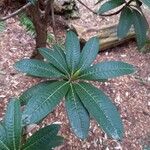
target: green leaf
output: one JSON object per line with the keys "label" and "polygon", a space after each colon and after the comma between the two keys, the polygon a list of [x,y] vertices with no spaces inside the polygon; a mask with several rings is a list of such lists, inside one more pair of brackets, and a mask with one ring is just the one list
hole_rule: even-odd
{"label": "green leaf", "polygon": [[53,77],[54,78],[58,78],[65,77],[64,75],[49,63],[47,63],[43,61],[32,59],[25,59],[18,61],[15,65],[15,67],[17,70],[32,76],[43,77],[49,78]]}
{"label": "green leaf", "polygon": [[126,37],[127,34],[133,23],[133,17],[131,9],[128,7],[124,7],[121,13],[121,14],[117,30],[117,33],[118,37],[122,39],[122,38]]}
{"label": "green leaf", "polygon": [[66,52],[66,58],[68,66],[72,74],[74,72],[75,70],[75,69],[77,66],[79,62],[80,56],[80,45],[79,40],[77,36],[74,32],[70,31],[68,32],[67,32],[65,44]]}
{"label": "green leaf", "polygon": [[21,139],[22,130],[21,117],[20,105],[19,100],[13,99],[11,99],[8,105],[7,110],[5,115],[4,124],[6,130],[7,140],[7,144],[10,150],[18,150],[20,149]]}
{"label": "green leaf", "polygon": [[78,78],[89,80],[94,80],[96,81],[103,80],[107,79],[121,76],[130,74],[135,72],[135,68],[131,65],[127,63],[118,61],[106,61],[99,63],[95,65],[94,65],[81,73],[83,74]]}
{"label": "green leaf", "polygon": [[123,4],[124,2],[124,0],[110,0],[106,2],[100,7],[100,8],[98,12],[98,14],[101,14],[116,8]]}
{"label": "green leaf", "polygon": [[0,22],[0,33],[4,31],[5,29],[5,22],[1,21]]}
{"label": "green leaf", "polygon": [[90,66],[92,62],[93,62],[96,57],[99,50],[99,41],[98,37],[94,37],[92,38],[87,42],[82,51],[80,60],[79,65],[79,70],[83,70]]}
{"label": "green leaf", "polygon": [[62,49],[57,45],[55,45],[53,49],[44,48],[40,48],[39,51],[42,56],[47,59],[47,61],[54,65],[54,66],[62,72],[68,75],[69,73],[68,74],[67,64],[65,59],[65,55]]}
{"label": "green leaf", "polygon": [[82,102],[89,112],[97,121],[100,125],[103,130],[112,138],[117,140],[122,139],[123,135],[123,127],[121,119],[117,110],[115,106],[107,96],[101,91],[90,84],[82,82],[80,82],[75,85],[75,89],[77,92]]}
{"label": "green leaf", "polygon": [[0,124],[0,149],[3,150],[10,150],[8,146],[7,147],[6,137],[6,133],[5,129],[1,123]]}
{"label": "green leaf", "polygon": [[65,104],[68,116],[71,126],[73,130],[76,135],[77,136],[82,139],[85,139],[87,137],[89,128],[89,123],[90,123],[89,119],[89,115],[86,109],[83,105],[80,99],[75,92],[72,84],[70,85],[71,87],[67,95],[66,94],[66,99]]}
{"label": "green leaf", "polygon": [[35,133],[29,138],[25,144],[24,146],[23,144],[22,150],[49,150],[56,147],[57,146],[58,146],[63,143],[63,138],[59,136],[57,136],[58,130],[59,130],[59,126],[57,125],[50,125],[41,129]]}
{"label": "green leaf", "polygon": [[39,83],[36,85],[35,85],[28,89],[24,92],[23,93],[19,98],[20,102],[23,107],[23,105],[27,105],[27,104],[30,98],[31,100],[32,96],[34,99],[34,96],[38,93],[44,93],[45,89],[45,88],[49,88],[49,84],[57,81],[55,80],[50,80],[52,81],[47,81]]}
{"label": "green leaf", "polygon": [[150,0],[141,0],[143,3],[149,7],[150,7]]}
{"label": "green leaf", "polygon": [[24,126],[25,125],[38,122],[51,112],[62,99],[65,95],[68,90],[69,84],[68,86],[68,82],[64,81],[58,81],[56,82],[50,83],[44,87],[43,88],[42,93],[33,92],[32,95],[28,101],[27,105],[26,106],[22,116],[23,122]]}
{"label": "green leaf", "polygon": [[145,17],[143,14],[143,13],[136,9],[132,9],[133,19],[133,23],[136,35],[136,38],[139,49],[140,49],[146,44],[147,38],[146,34],[149,28],[149,26]]}

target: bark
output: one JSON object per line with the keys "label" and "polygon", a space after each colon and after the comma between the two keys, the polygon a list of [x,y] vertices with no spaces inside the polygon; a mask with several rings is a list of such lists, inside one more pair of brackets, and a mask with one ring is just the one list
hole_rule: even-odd
{"label": "bark", "polygon": [[47,23],[46,18],[41,16],[41,12],[40,12],[38,4],[34,6],[32,6],[28,9],[28,13],[30,14],[32,20],[35,27],[36,32],[36,36],[35,38],[36,42],[36,46],[35,50],[34,50],[32,55],[31,58],[35,58],[40,59],[43,57],[38,53],[38,48],[45,47],[46,47],[47,35]]}

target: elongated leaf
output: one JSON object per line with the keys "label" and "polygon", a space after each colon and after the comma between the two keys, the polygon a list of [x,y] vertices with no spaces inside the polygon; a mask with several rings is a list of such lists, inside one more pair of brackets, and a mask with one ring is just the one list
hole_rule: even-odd
{"label": "elongated leaf", "polygon": [[75,85],[75,89],[77,92],[77,93],[84,105],[92,116],[95,118],[100,125],[103,130],[111,137],[117,140],[122,139],[123,135],[123,127],[120,116],[119,115],[116,108],[110,100],[104,93],[88,83],[80,82]]}
{"label": "elongated leaf", "polygon": [[133,17],[131,9],[129,7],[125,7],[122,11],[121,14],[118,27],[117,29],[117,33],[118,37],[122,39],[122,38],[126,37],[127,34],[133,23]]}
{"label": "elongated leaf", "polygon": [[59,46],[55,45],[54,48],[55,49],[41,48],[39,50],[40,54],[56,67],[58,69],[62,72],[66,74],[70,74],[68,73],[67,64],[65,59],[65,55],[63,51]]}
{"label": "elongated leaf", "polygon": [[20,148],[21,140],[22,128],[21,119],[20,104],[18,100],[14,99],[12,99],[8,105],[4,121],[4,125],[6,130],[7,140],[7,144],[10,150],[19,150]]}
{"label": "elongated leaf", "polygon": [[100,7],[100,8],[98,12],[100,14],[104,13],[111,10],[116,8],[123,4],[124,2],[124,0],[110,0],[106,2]]}
{"label": "elongated leaf", "polygon": [[83,105],[79,98],[75,92],[72,85],[71,86],[71,87],[66,97],[66,99],[65,104],[69,120],[72,128],[74,132],[79,138],[84,139],[87,137],[89,128],[89,115],[86,109]]}
{"label": "elongated leaf", "polygon": [[26,74],[39,77],[44,77],[51,78],[49,77],[59,78],[64,77],[64,75],[54,67],[50,64],[43,61],[32,59],[24,59],[20,61],[19,61],[15,64],[15,68],[19,71],[20,71],[24,73],[28,73]]}
{"label": "elongated leaf", "polygon": [[39,121],[42,119],[52,111],[65,95],[69,87],[68,82],[62,81],[56,81],[58,82],[50,83],[44,87],[43,86],[43,91],[42,93],[38,93],[34,92],[32,94],[32,98],[31,96],[27,104],[23,113],[23,117],[22,117],[24,125],[38,122]]}
{"label": "elongated leaf", "polygon": [[44,93],[45,89],[45,88],[49,88],[49,84],[57,81],[55,80],[50,80],[52,81],[48,81],[42,82],[38,84],[33,86],[25,91],[19,98],[21,105],[26,105],[31,98],[33,97],[34,99],[34,96],[38,93]]}
{"label": "elongated leaf", "polygon": [[99,50],[99,39],[96,37],[91,38],[88,42],[87,42],[82,51],[80,60],[79,65],[79,69],[80,71],[86,69],[88,67],[89,67],[96,57]]}
{"label": "elongated leaf", "polygon": [[63,143],[63,138],[59,136],[57,136],[58,130],[59,130],[59,126],[57,125],[50,125],[41,129],[35,133],[29,138],[25,144],[24,146],[23,144],[22,150],[49,150],[57,146],[58,146]]}
{"label": "elongated leaf", "polygon": [[150,0],[141,0],[142,2],[150,8]]}
{"label": "elongated leaf", "polygon": [[6,133],[5,129],[1,123],[0,124],[0,149],[3,150],[9,150],[9,147],[7,146],[6,137]]}
{"label": "elongated leaf", "polygon": [[121,76],[130,74],[135,72],[135,68],[131,65],[127,63],[118,61],[104,61],[104,62],[96,64],[84,71],[80,77],[81,79],[92,80],[97,80],[95,81],[103,80],[107,79]]}
{"label": "elongated leaf", "polygon": [[149,28],[149,26],[145,17],[142,12],[138,11],[140,10],[132,9],[133,18],[133,22],[136,34],[136,38],[139,49],[140,49],[146,44],[147,38],[146,34]]}
{"label": "elongated leaf", "polygon": [[67,32],[65,44],[66,50],[66,57],[67,63],[71,72],[73,73],[79,62],[80,54],[80,45],[79,40],[77,36],[74,32],[70,31],[68,32]]}

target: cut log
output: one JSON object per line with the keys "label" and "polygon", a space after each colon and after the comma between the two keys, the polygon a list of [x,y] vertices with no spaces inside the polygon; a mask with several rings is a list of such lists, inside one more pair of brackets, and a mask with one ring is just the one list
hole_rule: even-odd
{"label": "cut log", "polygon": [[115,47],[127,42],[131,41],[131,40],[135,39],[135,33],[133,28],[131,28],[129,32],[125,38],[121,39],[118,38],[117,33],[117,25],[111,25],[113,26],[104,27],[100,29],[88,29],[86,30],[82,28],[84,27],[74,26],[73,27],[78,35],[81,43],[82,48],[83,47],[87,40],[84,38],[89,36],[87,35],[92,33],[92,36],[98,36],[100,40],[100,49],[101,51]]}

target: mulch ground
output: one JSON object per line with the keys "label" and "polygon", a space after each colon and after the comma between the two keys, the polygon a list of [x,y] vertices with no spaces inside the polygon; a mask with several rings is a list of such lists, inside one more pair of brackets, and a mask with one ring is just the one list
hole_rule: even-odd
{"label": "mulch ground", "polygon": [[[132,64],[137,67],[137,73],[133,75],[117,78],[105,83],[94,83],[97,87],[105,91],[112,99],[112,100],[116,105],[123,121],[125,130],[124,136],[123,140],[119,142],[111,139],[105,134],[102,132],[95,120],[91,118],[91,121],[89,133],[89,137],[85,140],[81,141],[73,134],[70,128],[63,102],[43,121],[43,124],[59,123],[61,126],[60,134],[65,138],[65,144],[57,149],[66,150],[133,150],[141,150],[145,147],[150,145],[150,77],[150,53],[144,54],[138,52],[135,42],[132,41],[116,48],[113,48],[110,52],[109,50],[99,54],[94,62],[100,62],[104,60],[115,60],[124,61]],[[30,57],[35,46],[35,42],[32,36],[28,35],[23,27],[19,23],[16,19],[11,19],[6,22],[7,28],[3,33],[0,33],[0,119],[2,120],[5,112],[8,101],[13,97],[17,97],[24,91],[28,88],[40,81],[40,79],[36,78],[29,77],[17,72],[13,67],[13,64],[17,61],[23,58],[28,58]],[[109,24],[116,23],[117,17],[113,18],[114,19],[108,18],[104,20],[93,15],[83,8],[81,11],[81,16],[80,20],[70,21],[71,23],[75,23],[78,25],[82,25],[86,28],[91,28],[100,27],[101,23],[103,25]],[[84,0],[89,6],[93,6],[93,2],[89,0]],[[89,36],[92,34],[90,32]]]}

